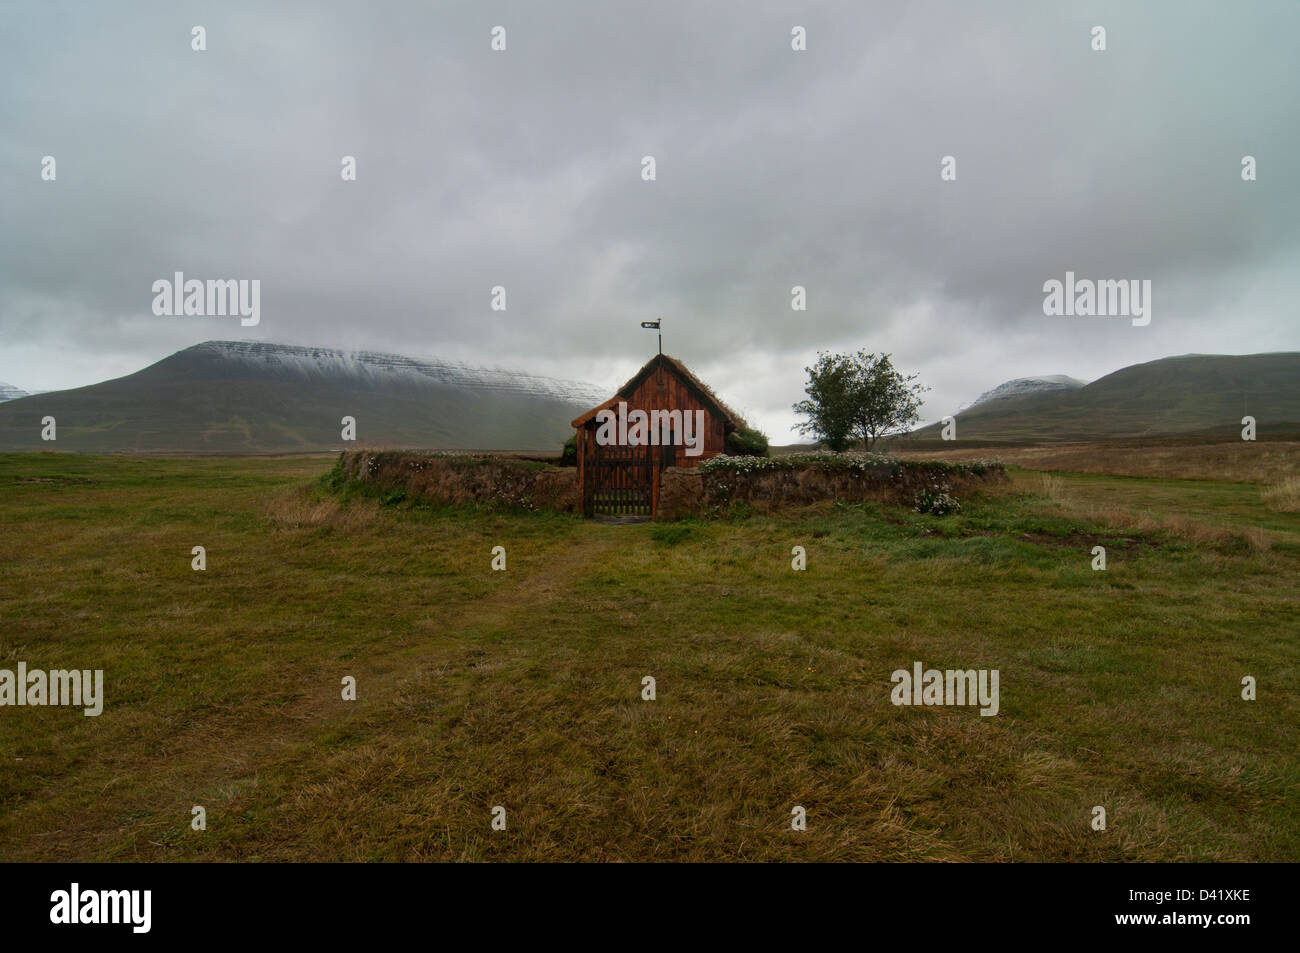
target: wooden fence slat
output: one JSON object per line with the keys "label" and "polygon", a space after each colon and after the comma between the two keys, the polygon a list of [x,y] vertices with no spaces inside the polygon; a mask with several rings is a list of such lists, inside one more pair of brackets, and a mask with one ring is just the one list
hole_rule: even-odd
{"label": "wooden fence slat", "polygon": [[625,515],[651,515],[653,467],[650,447],[614,446],[600,446],[593,443],[589,464],[584,477],[584,494],[588,499],[583,508],[592,514]]}

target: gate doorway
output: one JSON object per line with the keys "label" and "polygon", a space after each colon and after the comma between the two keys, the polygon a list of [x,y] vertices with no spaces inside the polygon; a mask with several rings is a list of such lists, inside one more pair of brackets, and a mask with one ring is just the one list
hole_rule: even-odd
{"label": "gate doorway", "polygon": [[642,516],[648,519],[652,514],[653,479],[651,449],[647,446],[600,445],[592,441],[592,453],[587,456],[583,478],[586,498],[584,508],[587,516]]}

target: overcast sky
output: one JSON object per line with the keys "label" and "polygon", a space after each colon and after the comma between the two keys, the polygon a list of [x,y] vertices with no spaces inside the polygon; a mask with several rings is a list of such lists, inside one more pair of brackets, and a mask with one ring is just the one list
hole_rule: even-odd
{"label": "overcast sky", "polygon": [[[933,420],[1010,377],[1063,373],[1090,380],[1129,364],[1176,354],[1300,350],[1300,2],[1043,3],[585,2],[32,2],[0,7],[0,380],[28,390],[72,387],[122,375],[204,339],[250,339],[443,357],[617,386],[655,352],[655,337],[638,322],[663,317],[666,348],[779,443],[788,441],[808,365],[819,350],[882,350],[931,387],[924,416]],[[261,279],[261,324],[244,329],[237,318],[154,316],[152,283],[179,270],[188,277]],[[1070,270],[1080,277],[1152,280],[1152,321],[1043,315],[1043,283]],[[341,156],[356,156],[357,181],[341,180]],[[1242,156],[1256,157],[1258,181],[1242,182]],[[507,311],[490,310],[492,286],[506,287]],[[792,286],[807,288],[807,311],[791,310]],[[940,180],[942,156],[956,157],[956,181]],[[205,27],[207,51],[191,50],[192,26]],[[792,27],[806,28],[807,51],[791,50]],[[642,156],[655,156],[657,180],[642,181]],[[495,25],[506,27],[506,51],[490,50]],[[56,181],[40,178],[45,155],[57,160]],[[1106,27],[1106,51],[1093,51],[1093,26]]]}

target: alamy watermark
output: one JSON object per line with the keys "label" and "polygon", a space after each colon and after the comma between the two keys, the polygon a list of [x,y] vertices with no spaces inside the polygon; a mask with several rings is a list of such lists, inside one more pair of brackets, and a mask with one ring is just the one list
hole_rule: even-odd
{"label": "alamy watermark", "polygon": [[911,672],[904,669],[895,670],[890,677],[895,686],[891,692],[891,701],[896,706],[909,705],[942,705],[949,706],[980,705],[980,716],[996,716],[999,710],[999,670],[950,670],[924,669],[922,662],[916,661]]}
{"label": "alamy watermark", "polygon": [[688,458],[702,455],[706,413],[700,409],[692,411],[628,409],[627,401],[619,401],[617,412],[611,408],[600,410],[596,415],[597,424],[596,443],[602,446],[638,446],[683,445]]}
{"label": "alamy watermark", "polygon": [[160,279],[153,283],[151,290],[155,293],[152,308],[156,316],[241,316],[241,326],[250,327],[260,323],[260,279],[209,279],[205,282],[198,279],[184,279],[183,272],[174,272],[174,280]]}
{"label": "alamy watermark", "polygon": [[1049,316],[1131,316],[1133,326],[1147,326],[1151,321],[1152,285],[1151,279],[1106,279],[1102,280],[1076,279],[1073,271],[1066,271],[1064,283],[1058,279],[1050,279],[1041,286],[1044,293],[1043,313]]}
{"label": "alamy watermark", "polygon": [[16,670],[0,669],[0,706],[65,706],[84,707],[84,716],[91,717],[101,715],[103,708],[103,670],[28,670],[25,662],[19,662]]}
{"label": "alamy watermark", "polygon": [[74,881],[68,890],[55,890],[50,897],[51,903],[50,922],[57,925],[96,924],[127,924],[132,926],[132,932],[139,934],[148,933],[151,928],[151,890],[84,890]]}

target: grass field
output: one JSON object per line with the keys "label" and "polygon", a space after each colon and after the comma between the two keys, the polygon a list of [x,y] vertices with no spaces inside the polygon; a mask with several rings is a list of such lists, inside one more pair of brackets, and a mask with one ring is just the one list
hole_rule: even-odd
{"label": "grass field", "polygon": [[948,448],[921,450],[898,448],[899,455],[909,459],[954,460],[996,456],[1005,462],[1029,469],[1089,472],[1118,475],[1239,482],[1277,483],[1300,474],[1300,442],[1292,440],[1265,440],[1250,442],[1237,439],[1205,439],[1192,442],[1176,442],[1167,438],[1162,440],[1114,441],[1105,444],[1087,443],[1016,447]]}
{"label": "grass field", "polygon": [[[0,707],[0,860],[790,860],[1293,861],[1299,859],[1300,516],[1251,483],[1013,469],[1010,484],[963,502],[960,516],[929,517],[886,505],[820,506],[783,517],[609,527],[562,515],[436,510],[325,489],[331,458],[166,459],[0,454],[0,667],[104,669],[106,703],[99,718],[68,708]],[[894,707],[889,674],[913,665],[1000,670],[1000,714],[982,718],[973,707]],[[791,571],[793,545],[807,548],[808,571]],[[792,806],[807,808],[808,830],[791,830]],[[507,808],[507,830],[490,829],[492,806]],[[193,546],[207,547],[207,571],[191,570]],[[207,831],[191,830],[192,806],[206,807]],[[1258,700],[1241,700],[1244,675],[1258,679]],[[1090,569],[1096,544],[1107,547],[1107,571]],[[496,545],[507,548],[507,571],[489,569]],[[356,702],[339,697],[345,675],[357,678]],[[644,675],[656,678],[657,700],[640,699]],[[1091,829],[1093,806],[1106,807],[1107,830]]]}

